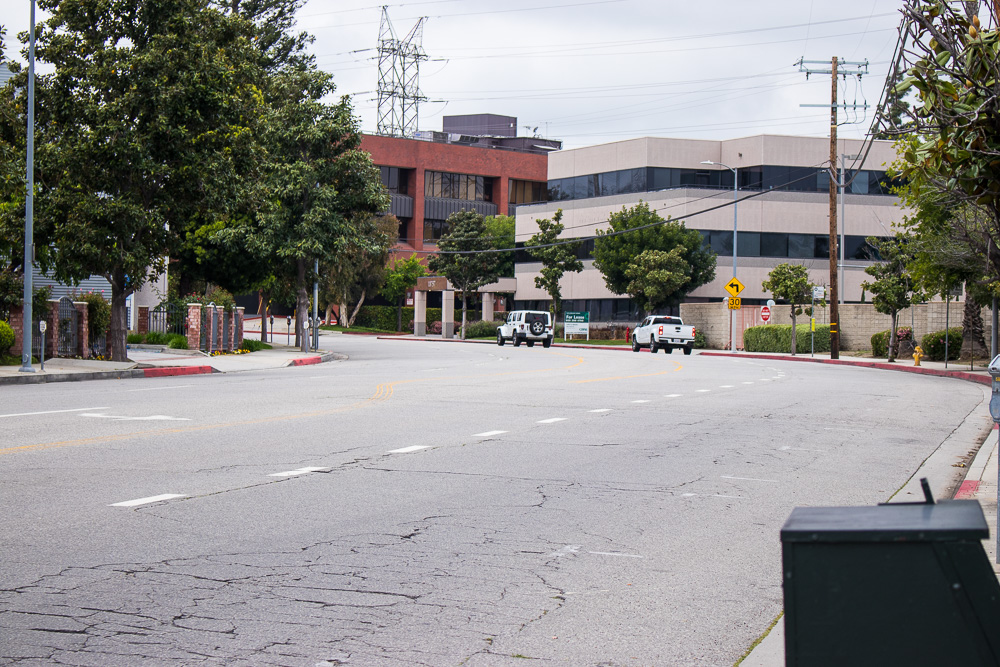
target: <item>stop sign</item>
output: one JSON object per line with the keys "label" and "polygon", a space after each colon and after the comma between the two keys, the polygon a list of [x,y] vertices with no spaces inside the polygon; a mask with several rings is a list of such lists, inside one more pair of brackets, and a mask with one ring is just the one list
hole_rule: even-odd
{"label": "stop sign", "polygon": [[769,321],[771,314],[770,308],[766,305],[761,307],[760,314],[761,318],[765,323]]}

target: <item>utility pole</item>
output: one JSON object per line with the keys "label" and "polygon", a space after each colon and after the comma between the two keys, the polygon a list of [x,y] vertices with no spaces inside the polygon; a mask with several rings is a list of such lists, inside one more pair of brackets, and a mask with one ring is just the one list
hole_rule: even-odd
{"label": "utility pole", "polygon": [[34,79],[35,51],[35,0],[31,0],[30,9],[29,60],[28,85],[28,117],[26,163],[26,181],[25,238],[23,272],[22,349],[22,365],[19,372],[35,372],[31,364],[32,356],[32,327],[34,315],[32,310],[34,255],[33,225],[34,151],[35,117],[34,110],[35,83]]}
{"label": "utility pole", "polygon": [[[831,359],[839,359],[840,338],[839,331],[839,289],[838,270],[837,197],[839,178],[837,162],[837,146],[838,108],[867,108],[867,104],[849,104],[837,105],[837,77],[850,74],[860,78],[867,73],[868,60],[858,62],[844,61],[838,62],[838,58],[833,56],[829,70],[808,68],[808,64],[825,64],[825,61],[806,61],[802,59],[797,63],[802,71],[808,76],[813,73],[831,73],[830,134],[829,172],[829,247],[830,331]],[[803,107],[825,107],[828,105],[812,104],[802,104]],[[847,70],[855,67],[853,71]]]}

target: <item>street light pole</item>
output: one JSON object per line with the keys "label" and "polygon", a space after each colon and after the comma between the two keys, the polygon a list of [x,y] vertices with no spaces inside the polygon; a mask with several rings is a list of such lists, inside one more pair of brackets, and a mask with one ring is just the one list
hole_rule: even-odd
{"label": "street light pole", "polygon": [[[702,164],[722,166],[733,172],[734,178],[734,203],[733,208],[734,214],[732,251],[733,255],[733,267],[732,272],[733,278],[737,278],[737,268],[738,246],[737,236],[738,220],[737,216],[738,196],[738,168],[731,167],[721,162],[707,161],[702,161]],[[731,352],[736,353],[734,317],[732,309],[730,309],[730,328]]]}
{"label": "street light pole", "polygon": [[34,136],[34,72],[35,50],[35,0],[31,0],[30,7],[29,58],[28,87],[28,117],[26,161],[26,178],[25,241],[23,271],[24,278],[23,282],[24,288],[22,319],[22,365],[19,372],[35,372],[31,364],[33,311],[32,313],[34,254],[33,232]]}

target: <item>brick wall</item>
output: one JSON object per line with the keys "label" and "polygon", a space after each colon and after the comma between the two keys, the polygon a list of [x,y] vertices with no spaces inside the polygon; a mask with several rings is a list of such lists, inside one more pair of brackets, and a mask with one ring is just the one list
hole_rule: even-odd
{"label": "brick wall", "polygon": [[201,304],[197,303],[187,303],[188,310],[187,323],[187,336],[189,349],[196,350],[200,349],[201,319]]}
{"label": "brick wall", "polygon": [[79,347],[78,355],[85,359],[89,358],[90,353],[89,342],[89,321],[88,304],[85,302],[74,302],[74,306],[78,314],[77,338]]}

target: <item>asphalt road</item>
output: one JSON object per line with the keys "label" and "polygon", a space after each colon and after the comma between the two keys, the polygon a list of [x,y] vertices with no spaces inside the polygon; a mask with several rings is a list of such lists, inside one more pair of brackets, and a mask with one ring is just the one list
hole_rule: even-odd
{"label": "asphalt road", "polygon": [[981,388],[960,381],[842,366],[614,351],[395,341],[337,335],[322,340],[350,359],[316,366],[239,374],[0,387],[0,662],[20,664],[127,665],[188,664],[265,665],[732,665],[781,610],[779,529],[795,505],[872,504],[887,500],[982,399]]}

